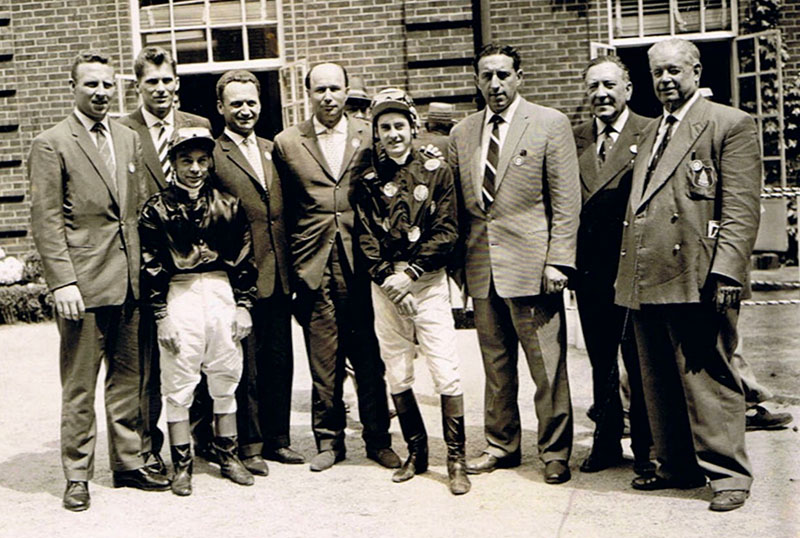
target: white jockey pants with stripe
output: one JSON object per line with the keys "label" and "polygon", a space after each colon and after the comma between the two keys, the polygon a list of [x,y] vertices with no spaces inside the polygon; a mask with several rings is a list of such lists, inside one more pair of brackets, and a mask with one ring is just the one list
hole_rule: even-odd
{"label": "white jockey pants with stripe", "polygon": [[209,393],[212,399],[215,414],[236,413],[235,392],[242,374],[243,358],[240,343],[234,340],[232,329],[236,307],[231,287],[226,273],[221,271],[176,275],[171,279],[167,299],[167,315],[179,334],[179,353],[173,354],[160,345],[161,377],[162,392],[166,400],[166,413],[168,422],[189,421],[189,412],[195,389],[201,378],[201,371],[206,374]]}
{"label": "white jockey pants with stripe", "polygon": [[[396,306],[386,295],[376,283],[372,282],[372,299],[374,311],[376,335],[378,339],[382,358],[385,364],[387,380],[391,394],[399,394],[412,387],[414,380],[414,359],[417,351],[414,339],[419,343],[420,353],[426,361],[437,393],[449,396],[462,395],[462,390],[458,367],[456,335],[449,296],[449,290],[445,270],[425,274],[412,284],[411,293],[417,300],[417,314],[406,318],[400,314]],[[402,270],[403,265],[398,265],[394,270]]]}

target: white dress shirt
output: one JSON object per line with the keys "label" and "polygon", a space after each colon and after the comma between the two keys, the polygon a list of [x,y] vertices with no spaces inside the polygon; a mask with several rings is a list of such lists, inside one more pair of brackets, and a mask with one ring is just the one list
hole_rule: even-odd
{"label": "white dress shirt", "polygon": [[246,138],[226,127],[224,132],[236,145],[247,159],[254,171],[261,185],[266,189],[265,178],[263,166],[256,136],[252,131]]}
{"label": "white dress shirt", "polygon": [[[596,150],[599,155],[601,145],[607,136],[610,136],[612,145],[615,144],[630,115],[627,106],[619,115],[614,122],[610,124],[613,129],[612,133],[605,133],[606,126],[610,125],[595,117],[596,146]],[[605,153],[608,154],[608,148]]]}
{"label": "white dress shirt", "polygon": [[330,129],[321,124],[315,116],[311,118],[320,148],[333,175],[337,180],[340,174],[346,146],[347,138],[347,118],[343,115],[337,124]]}
{"label": "white dress shirt", "polygon": [[[73,111],[89,135],[90,139],[94,142],[96,147],[98,147],[98,142],[96,134],[92,130],[97,121],[88,117],[78,109],[76,107]],[[111,134],[110,124],[107,114],[99,123],[103,124],[106,133],[107,141],[115,167],[116,169],[116,158],[113,141],[113,138]],[[105,168],[105,163],[103,165]]]}

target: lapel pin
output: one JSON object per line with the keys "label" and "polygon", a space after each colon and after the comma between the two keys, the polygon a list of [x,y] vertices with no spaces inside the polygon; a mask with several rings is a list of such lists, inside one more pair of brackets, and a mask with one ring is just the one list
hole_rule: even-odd
{"label": "lapel pin", "polygon": [[130,162],[128,166],[129,173],[133,174],[136,170],[135,164],[132,162]]}
{"label": "lapel pin", "polygon": [[271,153],[267,151],[265,151],[264,154],[265,159],[269,161],[271,161],[272,160]]}
{"label": "lapel pin", "polygon": [[360,142],[359,139],[355,138],[354,137],[351,141],[351,145],[353,148],[357,148],[360,146]]}
{"label": "lapel pin", "polygon": [[698,160],[694,160],[691,164],[691,169],[695,172],[700,172],[704,167],[702,161]]}
{"label": "lapel pin", "polygon": [[629,151],[633,154],[635,155],[638,154],[638,148],[636,144],[632,144],[629,148]]}
{"label": "lapel pin", "polygon": [[521,156],[517,156],[514,160],[514,164],[517,166],[519,166],[523,164],[523,159]]}

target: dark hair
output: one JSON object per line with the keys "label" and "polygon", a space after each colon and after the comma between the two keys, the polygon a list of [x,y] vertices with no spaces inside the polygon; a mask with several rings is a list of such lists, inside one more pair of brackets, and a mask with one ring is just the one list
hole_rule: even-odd
{"label": "dark hair", "polygon": [[519,71],[521,64],[521,57],[518,51],[513,46],[507,45],[502,45],[495,43],[489,43],[480,50],[474,58],[473,65],[475,73],[478,73],[478,62],[484,57],[498,54],[510,57],[513,61],[513,67],[514,71]]}
{"label": "dark hair", "polygon": [[232,70],[224,73],[217,82],[216,87],[216,94],[219,101],[223,101],[223,93],[225,88],[228,84],[233,82],[246,83],[252,83],[255,85],[257,93],[260,95],[261,90],[259,81],[251,71],[241,70]]}
{"label": "dark hair", "polygon": [[610,63],[615,65],[620,68],[623,74],[623,80],[627,83],[631,81],[629,71],[626,65],[617,56],[609,55],[603,55],[592,59],[582,72],[582,76],[584,80],[588,72],[592,67],[605,63]]}
{"label": "dark hair", "polygon": [[147,46],[140,51],[134,62],[134,71],[137,81],[143,77],[145,69],[145,65],[149,63],[158,66],[168,63],[171,67],[174,75],[177,76],[177,64],[169,51],[163,48],[155,46]]}
{"label": "dark hair", "polygon": [[349,86],[349,80],[347,71],[344,66],[335,63],[329,62],[320,63],[313,65],[306,74],[304,81],[304,83],[306,90],[311,90],[311,74],[315,68],[319,66],[319,65],[330,64],[338,66],[342,71],[344,78],[345,87]]}
{"label": "dark hair", "polygon": [[77,82],[77,74],[78,66],[85,63],[98,63],[110,66],[110,60],[108,56],[96,51],[85,51],[78,54],[74,59],[71,68],[71,80]]}

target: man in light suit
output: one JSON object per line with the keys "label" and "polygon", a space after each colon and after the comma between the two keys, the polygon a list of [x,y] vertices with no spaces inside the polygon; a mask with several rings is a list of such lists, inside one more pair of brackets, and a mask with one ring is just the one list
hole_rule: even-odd
{"label": "man in light suit", "polygon": [[368,122],[343,115],[348,83],[346,70],[341,65],[326,63],[312,67],[304,83],[312,101],[313,118],[286,129],[276,137],[273,155],[285,194],[285,210],[297,297],[296,317],[303,327],[313,383],[312,396],[312,423],[318,450],[310,465],[311,471],[323,471],[345,458],[344,434],[345,410],[342,395],[346,357],[351,361],[356,378],[359,412],[368,457],[388,468],[400,468],[400,460],[390,447],[389,420],[383,366],[375,334],[370,292],[370,280],[353,247],[354,212],[351,198],[354,173],[371,158],[372,132]]}
{"label": "man in light suit", "polygon": [[482,455],[468,465],[468,471],[475,474],[519,465],[521,457],[517,367],[518,345],[522,345],[532,377],[537,387],[535,402],[538,420],[538,445],[546,482],[556,484],[570,480],[568,462],[572,443],[573,423],[566,364],[566,332],[562,292],[567,282],[567,273],[574,269],[580,198],[579,172],[574,140],[568,118],[558,111],[525,101],[517,92],[522,76],[520,55],[513,47],[489,44],[475,58],[475,81],[489,106],[461,121],[451,132],[448,159],[457,179],[462,203],[458,213],[465,245],[465,288],[474,301],[476,326],[485,368],[485,430],[488,446]]}
{"label": "man in light suit", "polygon": [[647,490],[699,487],[709,478],[713,494],[710,510],[730,511],[744,505],[753,478],[745,447],[745,398],[738,372],[731,361],[736,345],[736,329],[740,300],[749,296],[749,262],[758,227],[762,168],[755,122],[747,113],[705,100],[697,91],[702,69],[698,48],[686,40],[672,39],[654,44],[648,52],[655,93],[664,106],[664,113],[644,137],[635,164],[632,189],[625,222],[616,287],[616,303],[631,309],[640,359],[646,401],[659,467],[655,476],[634,478],[633,488]]}
{"label": "man in light suit", "polygon": [[261,109],[259,81],[251,72],[241,70],[224,73],[216,85],[218,111],[225,118],[225,130],[218,139],[214,152],[215,169],[221,188],[240,199],[251,226],[255,259],[258,268],[257,299],[252,308],[253,332],[244,342],[244,370],[237,394],[240,456],[246,467],[256,474],[265,475],[269,470],[262,457],[288,464],[304,463],[304,457],[290,448],[290,421],[293,367],[291,331],[291,300],[289,284],[289,255],[283,218],[283,197],[280,182],[272,160],[272,142],[256,136],[254,131]]}
{"label": "man in light suit", "polygon": [[581,472],[596,472],[619,464],[623,461],[621,443],[623,428],[623,410],[619,390],[618,350],[621,349],[630,388],[631,443],[634,456],[634,471],[638,474],[652,473],[653,467],[650,458],[651,439],[642,389],[636,345],[626,310],[614,305],[614,281],[616,277],[623,222],[630,192],[633,164],[638,148],[642,131],[651,120],[633,113],[627,105],[633,90],[627,68],[616,56],[601,56],[591,61],[584,71],[584,81],[592,117],[574,129],[580,168],[583,207],[580,217],[577,248],[577,270],[572,283],[576,293],[582,329],[592,369],[594,400],[591,413],[596,425],[591,453],[581,464]]}
{"label": "man in light suit", "polygon": [[[143,166],[141,178],[144,195],[140,201],[141,206],[151,196],[163,189],[171,179],[171,171],[167,151],[167,143],[176,128],[187,127],[210,127],[208,119],[176,110],[174,104],[179,85],[176,62],[168,51],[159,47],[147,46],[141,50],[134,63],[137,91],[141,98],[142,106],[130,114],[120,119],[121,123],[136,131],[141,141]],[[157,425],[162,409],[159,360],[155,323],[149,308],[143,308],[141,312],[140,331],[140,346],[142,381],[142,427],[143,455],[149,469],[166,475],[166,467],[160,453],[164,440],[164,434]]]}
{"label": "man in light suit", "polygon": [[93,476],[96,427],[94,408],[95,387],[101,360],[106,359],[105,402],[109,443],[109,456],[115,488],[125,486],[151,490],[169,490],[169,479],[146,470],[141,454],[138,337],[139,246],[137,219],[140,205],[141,163],[140,139],[136,133],[106,117],[115,88],[114,70],[105,56],[93,52],[79,53],[72,65],[70,84],[75,96],[75,109],[65,120],[34,138],[28,162],[34,242],[42,259],[46,281],[55,298],[56,320],[60,335],[60,364],[62,388],[61,440],[62,463],[67,482],[62,505],[68,510],[81,511],[89,508],[88,480]]}

